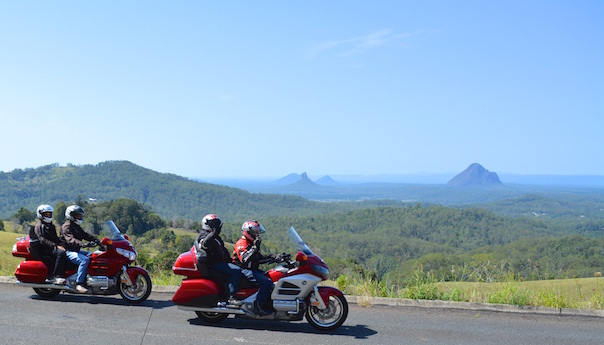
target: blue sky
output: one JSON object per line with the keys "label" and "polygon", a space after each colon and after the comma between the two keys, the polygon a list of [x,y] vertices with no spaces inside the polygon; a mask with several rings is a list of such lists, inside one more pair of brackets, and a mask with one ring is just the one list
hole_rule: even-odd
{"label": "blue sky", "polygon": [[53,164],[95,164],[109,160],[127,160],[153,170],[196,178],[280,177],[288,174],[307,172],[309,176],[407,174],[460,172],[475,161],[498,173],[541,174],[604,174],[604,2],[596,1],[95,1],[5,1],[0,4],[0,166],[1,172]]}

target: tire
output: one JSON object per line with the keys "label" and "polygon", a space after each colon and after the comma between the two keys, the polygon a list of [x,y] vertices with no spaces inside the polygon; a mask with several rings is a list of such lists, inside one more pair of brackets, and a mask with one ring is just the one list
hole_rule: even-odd
{"label": "tire", "polygon": [[144,302],[149,296],[151,292],[152,288],[152,284],[149,275],[144,274],[140,274],[135,277],[132,287],[120,282],[118,285],[118,289],[119,293],[125,301],[131,304],[138,304]]}
{"label": "tire", "polygon": [[37,288],[33,288],[33,289],[40,297],[47,298],[53,298],[60,294],[61,290],[59,289],[55,289]]}
{"label": "tire", "polygon": [[348,313],[348,304],[344,296],[331,295],[328,300],[327,308],[323,310],[313,306],[309,305],[306,312],[305,316],[308,322],[316,329],[323,331],[330,331],[339,327],[343,324],[347,317]]}
{"label": "tire", "polygon": [[208,323],[215,323],[213,324],[219,323],[223,321],[228,318],[229,314],[223,313],[218,313],[206,312],[196,311],[197,316],[202,320]]}

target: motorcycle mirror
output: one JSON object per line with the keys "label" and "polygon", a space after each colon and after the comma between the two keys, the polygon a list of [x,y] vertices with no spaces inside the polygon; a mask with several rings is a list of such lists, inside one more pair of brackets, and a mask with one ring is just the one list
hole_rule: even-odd
{"label": "motorcycle mirror", "polygon": [[114,242],[110,239],[105,237],[105,238],[102,239],[101,244],[104,246],[111,246],[113,243]]}

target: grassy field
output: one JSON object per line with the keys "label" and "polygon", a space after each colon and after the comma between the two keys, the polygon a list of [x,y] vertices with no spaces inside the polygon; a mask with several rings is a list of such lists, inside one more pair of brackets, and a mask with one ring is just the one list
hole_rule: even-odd
{"label": "grassy field", "polygon": [[14,257],[12,255],[12,248],[15,243],[17,238],[25,235],[20,233],[12,232],[13,231],[21,231],[19,230],[13,229],[12,223],[8,222],[4,222],[6,231],[0,231],[0,276],[12,276],[17,266],[22,260],[22,258]]}
{"label": "grassy field", "polygon": [[517,281],[511,280],[506,282],[492,283],[460,282],[440,282],[427,279],[419,279],[403,288],[398,288],[370,281],[356,281],[341,277],[331,284],[337,286],[346,293],[352,295],[372,297],[383,297],[466,302],[472,302],[515,305],[522,306],[536,306],[560,308],[604,309],[604,278],[600,277],[556,280],[530,281]]}

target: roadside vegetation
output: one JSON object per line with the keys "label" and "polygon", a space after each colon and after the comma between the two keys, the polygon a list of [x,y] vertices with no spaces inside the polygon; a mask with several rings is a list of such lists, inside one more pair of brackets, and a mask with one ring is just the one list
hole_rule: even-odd
{"label": "roadside vegetation", "polygon": [[457,302],[468,302],[515,305],[521,307],[536,307],[598,309],[604,309],[604,279],[597,273],[597,277],[587,278],[575,278],[552,280],[526,281],[518,281],[511,277],[508,281],[498,282],[445,282],[436,280],[432,275],[418,270],[410,277],[407,285],[402,287],[378,281],[351,278],[342,275],[333,283],[347,294],[358,296],[358,304],[363,305],[370,305],[370,297],[400,298],[422,300],[437,300]]}

